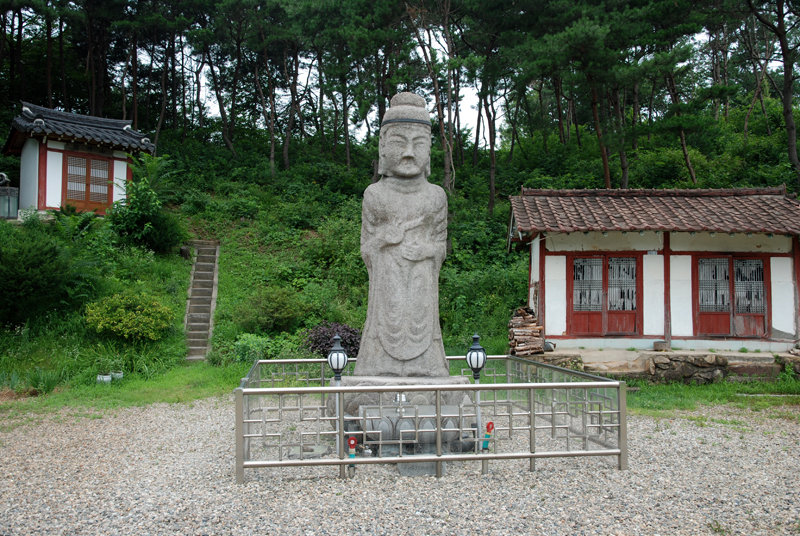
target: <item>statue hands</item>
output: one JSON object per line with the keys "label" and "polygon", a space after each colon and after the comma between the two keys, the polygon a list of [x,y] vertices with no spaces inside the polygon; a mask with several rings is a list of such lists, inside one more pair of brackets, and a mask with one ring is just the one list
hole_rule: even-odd
{"label": "statue hands", "polygon": [[403,244],[399,246],[402,257],[407,260],[412,261],[419,261],[436,257],[439,249],[442,249],[433,244]]}

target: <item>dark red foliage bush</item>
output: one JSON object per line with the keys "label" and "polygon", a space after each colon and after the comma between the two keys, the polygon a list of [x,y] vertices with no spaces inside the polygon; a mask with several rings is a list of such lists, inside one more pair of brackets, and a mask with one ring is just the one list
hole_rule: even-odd
{"label": "dark red foliage bush", "polygon": [[350,358],[355,358],[359,352],[361,334],[360,330],[341,323],[329,322],[324,322],[304,332],[302,338],[302,346],[306,349],[324,358],[326,358],[333,345],[333,337],[338,334],[341,338],[341,343]]}

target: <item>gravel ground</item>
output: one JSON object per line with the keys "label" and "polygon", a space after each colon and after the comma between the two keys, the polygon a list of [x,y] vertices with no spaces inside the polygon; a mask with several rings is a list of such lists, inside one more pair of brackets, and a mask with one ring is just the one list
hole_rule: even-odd
{"label": "gravel ground", "polygon": [[534,474],[526,471],[527,461],[492,462],[489,475],[481,476],[479,462],[452,467],[444,477],[399,477],[394,466],[360,466],[353,480],[339,481],[337,468],[299,468],[246,470],[244,486],[234,483],[234,433],[232,396],[182,405],[159,405],[105,412],[102,416],[67,410],[19,426],[0,435],[0,535],[57,534],[499,534],[640,534],[644,535],[715,534],[800,534],[800,407],[756,412],[720,406],[663,419],[635,416],[629,418],[629,471],[618,471],[612,458],[539,460]]}

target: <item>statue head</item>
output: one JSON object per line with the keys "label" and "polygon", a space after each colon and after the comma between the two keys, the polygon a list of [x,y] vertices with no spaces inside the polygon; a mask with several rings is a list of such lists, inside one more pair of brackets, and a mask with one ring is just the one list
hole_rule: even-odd
{"label": "statue head", "polygon": [[379,164],[378,173],[383,176],[411,179],[421,175],[427,178],[430,174],[431,123],[424,98],[412,93],[405,92],[395,95],[391,100],[391,106],[385,113],[380,133],[379,150]]}

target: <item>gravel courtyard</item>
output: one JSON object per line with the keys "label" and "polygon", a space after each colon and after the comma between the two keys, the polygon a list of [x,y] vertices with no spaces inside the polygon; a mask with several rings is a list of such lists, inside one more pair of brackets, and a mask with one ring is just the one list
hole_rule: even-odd
{"label": "gravel courtyard", "polygon": [[306,535],[369,534],[597,534],[601,535],[800,534],[800,408],[781,408],[758,412],[723,406],[676,413],[669,420],[637,416],[629,417],[629,471],[618,471],[612,458],[540,460],[535,473],[527,472],[527,461],[492,462],[489,476],[481,476],[479,462],[450,468],[442,480],[431,477],[403,478],[393,466],[360,466],[353,480],[339,481],[337,467],[246,470],[244,486],[234,483],[233,397],[225,397],[178,405],[157,405],[98,413],[69,410],[39,418],[0,434],[0,535],[59,534],[299,534]]}

